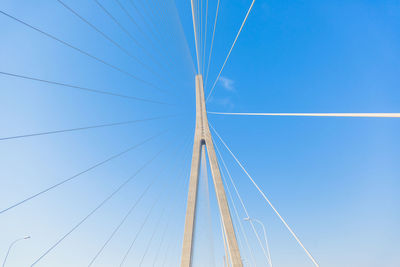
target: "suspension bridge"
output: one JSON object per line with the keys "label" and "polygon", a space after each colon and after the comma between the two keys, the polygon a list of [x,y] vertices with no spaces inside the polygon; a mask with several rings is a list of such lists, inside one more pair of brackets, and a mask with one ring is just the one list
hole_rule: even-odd
{"label": "suspension bridge", "polygon": [[[72,158],[55,163],[65,174],[46,179],[33,186],[24,186],[17,192],[23,180],[19,180],[11,187],[9,196],[2,198],[0,210],[0,221],[15,225],[20,230],[30,231],[30,224],[22,218],[26,216],[32,219],[32,228],[41,228],[32,237],[16,239],[9,248],[3,266],[22,263],[16,259],[29,260],[29,266],[142,266],[233,266],[274,266],[274,256],[268,228],[246,201],[247,196],[240,188],[223,156],[223,152],[231,157],[259,198],[258,203],[272,211],[302,255],[306,265],[320,266],[318,254],[308,247],[306,235],[296,231],[296,226],[290,224],[262,186],[261,177],[254,177],[231,146],[208,120],[209,116],[229,118],[240,117],[316,117],[328,119],[333,117],[354,120],[361,118],[390,119],[400,118],[400,113],[333,113],[320,112],[308,113],[278,112],[236,112],[208,109],[232,54],[255,9],[260,8],[255,0],[247,1],[238,25],[220,64],[214,63],[215,40],[222,8],[231,3],[220,0],[187,0],[180,11],[174,1],[96,0],[84,2],[57,0],[51,2],[58,13],[71,19],[77,30],[84,26],[98,44],[84,45],[71,35],[64,37],[55,31],[34,23],[35,19],[27,19],[23,12],[14,12],[22,6],[18,4],[0,10],[2,28],[15,27],[19,36],[26,34],[46,41],[42,49],[57,57],[50,47],[59,46],[68,51],[72,60],[57,58],[58,65],[73,65],[75,57],[81,57],[97,67],[91,69],[101,81],[92,86],[73,82],[62,75],[37,75],[2,68],[0,74],[3,80],[49,88],[47,94],[56,89],[65,92],[73,92],[74,96],[67,101],[74,103],[77,93],[100,98],[98,106],[107,106],[97,114],[85,108],[91,118],[109,117],[115,107],[109,106],[108,98],[114,106],[121,105],[119,115],[124,115],[124,120],[32,131],[16,130],[14,134],[0,136],[1,145],[10,146],[20,141],[15,150],[24,153],[24,145],[45,146],[40,143],[28,143],[56,136],[103,131],[100,135],[87,135],[84,142],[95,142],[96,147],[104,144],[106,151],[97,150],[95,160],[77,162]],[[209,217],[208,250],[204,256],[198,251],[197,236],[207,234],[199,221],[199,201],[205,197]],[[77,263],[58,261],[66,255],[65,243],[77,244],[82,233],[90,249],[79,254]],[[46,237],[34,248],[32,258],[10,249],[18,242],[31,242],[47,232]],[[57,156],[57,149],[75,149],[71,141],[63,141],[63,147],[55,147],[51,157],[46,156],[46,163]],[[113,136],[124,143],[111,149],[104,140]],[[112,163],[122,168],[115,174],[124,178],[109,179]],[[122,85],[129,84],[129,90],[116,90],[113,86],[115,80],[123,80]],[[208,164],[213,184],[214,202],[208,191]],[[195,96],[195,101],[189,103],[175,87]],[[93,173],[103,180],[97,184],[93,179],[84,183],[80,181]],[[19,173],[25,176],[34,171],[37,180],[39,173],[34,165]],[[205,181],[206,193],[200,197],[198,193],[201,180]],[[106,222],[106,226],[90,226],[93,220]],[[107,54],[99,53],[101,46],[114,52]],[[215,232],[219,232],[220,245],[214,244]],[[128,129],[122,136],[111,129]],[[195,121],[181,123],[183,118],[194,117]],[[36,215],[28,212],[34,205],[37,210]],[[52,229],[56,221],[63,226],[58,229]],[[124,168],[122,160],[128,158],[130,163]],[[65,106],[57,114],[62,120]],[[186,36],[185,29],[191,29],[191,36]],[[128,111],[132,104],[136,106],[134,112]],[[218,217],[212,215],[211,203]],[[101,237],[94,234],[95,230],[102,232]],[[190,17],[190,26],[183,23]],[[112,72],[111,78],[105,77],[107,72]],[[78,118],[83,115],[79,113],[71,115]],[[220,259],[215,264],[214,253]],[[86,64],[80,71],[88,71]],[[8,164],[17,160],[12,156]],[[108,207],[107,215],[100,215]],[[2,174],[2,179],[12,178]],[[211,260],[205,264],[203,257]],[[119,203],[121,207],[109,207]],[[116,247],[109,255],[110,247]],[[169,32],[164,29],[173,25]],[[75,206],[79,211],[73,214]],[[32,122],[30,128],[36,129]]]}

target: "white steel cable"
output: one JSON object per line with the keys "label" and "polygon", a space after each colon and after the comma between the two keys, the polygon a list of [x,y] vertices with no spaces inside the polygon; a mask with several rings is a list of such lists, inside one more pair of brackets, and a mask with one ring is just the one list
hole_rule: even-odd
{"label": "white steel cable", "polygon": [[[225,176],[221,170],[221,175],[225,184],[226,184],[226,188],[234,209],[236,217],[239,222],[240,227],[250,254],[253,266],[256,266],[254,257],[254,253],[250,246],[249,241],[248,243],[248,238],[244,230],[243,224],[241,219],[240,218],[239,214],[232,195],[227,182],[225,178]],[[215,146],[219,155],[222,161],[221,153],[220,155],[218,148]],[[224,163],[224,165],[225,169],[228,174],[228,171],[225,165]]]}
{"label": "white steel cable", "polygon": [[229,263],[228,259],[230,258],[229,255],[229,251],[227,249],[227,245],[225,229],[224,229],[222,220],[220,217],[220,222],[221,230],[223,241],[225,254],[224,259],[224,267],[229,267],[230,264]]}
{"label": "white steel cable", "polygon": [[216,11],[215,19],[214,24],[212,38],[208,60],[208,63],[205,80],[205,88],[207,85],[208,75],[210,66],[211,58],[213,47],[214,40],[216,27],[218,15],[219,10],[220,0],[218,0]]}
{"label": "white steel cable", "polygon": [[205,27],[204,32],[205,30],[204,39],[204,44],[202,60],[203,62],[202,71],[202,75],[204,75],[205,65],[205,59],[207,44],[207,36],[208,18],[208,0],[206,0],[206,4],[205,21]]}
{"label": "white steel cable", "polygon": [[255,2],[255,0],[253,0],[242,23],[240,28],[230,49],[224,62],[216,79],[213,85],[211,90],[206,99],[206,103],[207,102],[213,91],[217,83],[224,68],[231,53],[241,32],[246,21],[252,9]]}
{"label": "white steel cable", "polygon": [[365,117],[386,118],[400,118],[400,113],[237,113],[215,112],[208,112],[209,114],[226,115],[252,116],[287,116],[310,117]]}
{"label": "white steel cable", "polygon": [[[207,216],[207,220],[206,225],[208,237],[208,253],[209,259],[208,266],[211,267],[215,267],[216,265],[215,261],[214,248],[213,236],[212,223],[212,218],[210,200],[209,185],[208,180],[207,165],[206,156],[205,145],[202,145],[201,154],[201,167],[200,171],[201,177],[200,175],[201,185],[200,191],[202,191],[204,200],[205,198],[206,204],[205,202]],[[202,259],[205,260],[205,258]]]}
{"label": "white steel cable", "polygon": [[211,124],[210,125],[210,126],[219,139],[235,160],[248,177],[259,192],[276,214],[295,239],[298,243],[303,249],[306,253],[307,255],[314,264],[315,266],[319,267],[319,265],[314,258],[310,253],[305,247],[294,232],[280,214],[272,204],[265,194],[255,182],[253,179],[240,162],[220,136]]}
{"label": "white steel cable", "polygon": [[184,31],[182,22],[177,9],[175,0],[172,0],[173,5],[173,11],[176,18],[178,22],[178,26],[179,30],[182,35],[182,37],[184,40],[185,45],[185,49],[188,55],[188,57],[190,60],[190,61],[194,76],[196,75],[196,70],[194,62],[190,52],[190,50],[185,32]]}
{"label": "white steel cable", "polygon": [[194,4],[194,0],[191,0],[192,19],[193,23],[194,34],[195,42],[196,54],[197,60],[198,74],[200,71],[199,54],[198,49],[197,32],[196,25],[195,12],[194,8],[195,8]]}
{"label": "white steel cable", "polygon": [[[225,169],[228,174],[228,176],[230,179],[230,181],[234,188],[236,194],[238,198],[245,213],[247,218],[251,218],[249,214],[242,198],[232,178],[230,173],[222,156],[217,146],[215,145],[216,150],[223,164]],[[262,244],[261,240],[258,233],[255,228],[254,223],[250,220],[249,222],[251,226],[253,231],[255,234],[259,244],[263,252],[263,253],[267,260],[270,266],[272,267],[271,259],[269,255],[270,255],[269,251],[267,252]]]}
{"label": "white steel cable", "polygon": [[266,244],[266,246],[268,254],[269,261],[270,267],[272,267],[272,261],[269,247],[267,233],[265,227],[263,223],[257,219],[251,218],[246,218],[246,219],[255,221],[256,222],[260,225],[261,225],[264,233],[264,237]]}
{"label": "white steel cable", "polygon": [[[202,58],[203,50],[203,1],[201,0],[199,0],[199,18],[200,24],[199,22],[200,31],[199,29],[200,41],[200,64],[201,70],[203,67],[203,62]],[[199,72],[201,74],[202,74],[200,69]]]}

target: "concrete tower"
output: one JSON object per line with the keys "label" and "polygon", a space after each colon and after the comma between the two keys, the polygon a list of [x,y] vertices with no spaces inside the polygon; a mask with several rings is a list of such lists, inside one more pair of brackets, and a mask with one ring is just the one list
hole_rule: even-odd
{"label": "concrete tower", "polygon": [[196,86],[196,124],[191,167],[185,224],[182,252],[181,261],[181,267],[190,267],[192,258],[193,248],[193,236],[195,225],[196,207],[198,186],[199,170],[202,146],[206,146],[214,185],[223,228],[226,235],[227,244],[230,262],[232,267],[243,267],[233,225],[223,184],[213,142],[211,136],[207,116],[204,94],[203,81],[202,75],[197,75],[195,80]]}

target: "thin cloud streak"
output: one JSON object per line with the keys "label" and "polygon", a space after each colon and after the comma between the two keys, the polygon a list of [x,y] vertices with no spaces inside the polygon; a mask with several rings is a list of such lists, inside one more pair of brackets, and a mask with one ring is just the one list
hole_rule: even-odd
{"label": "thin cloud streak", "polygon": [[228,91],[233,91],[235,90],[234,83],[235,83],[234,80],[230,79],[226,77],[221,76],[219,79],[219,81],[224,88]]}

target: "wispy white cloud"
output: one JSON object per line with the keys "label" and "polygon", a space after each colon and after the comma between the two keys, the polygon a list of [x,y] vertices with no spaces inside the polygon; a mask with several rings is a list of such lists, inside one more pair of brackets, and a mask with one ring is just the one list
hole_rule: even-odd
{"label": "wispy white cloud", "polygon": [[221,76],[219,79],[219,81],[226,90],[230,91],[234,91],[235,89],[234,85],[234,81],[233,80],[226,77]]}
{"label": "wispy white cloud", "polygon": [[234,107],[235,106],[231,98],[229,97],[225,97],[223,98],[217,99],[214,101],[217,105],[221,105],[222,106],[224,110],[232,110]]}

